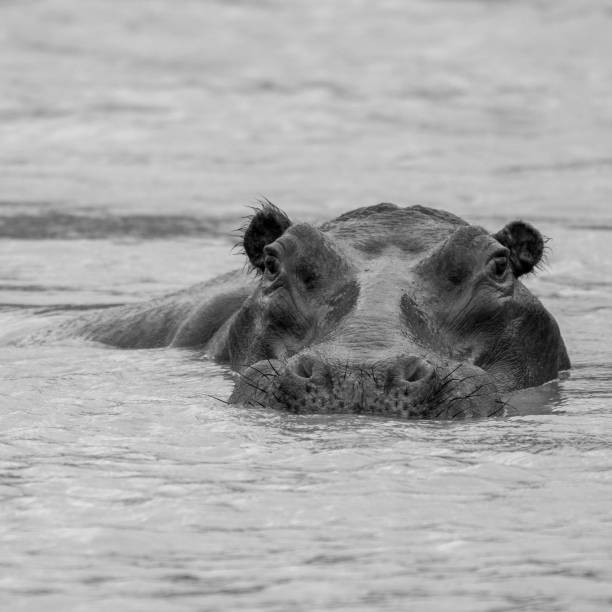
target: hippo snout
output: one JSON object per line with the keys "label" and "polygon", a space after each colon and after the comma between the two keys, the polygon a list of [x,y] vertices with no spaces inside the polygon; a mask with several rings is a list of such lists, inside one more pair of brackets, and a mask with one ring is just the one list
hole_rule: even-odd
{"label": "hippo snout", "polygon": [[295,413],[358,413],[387,415],[404,418],[449,418],[489,416],[503,413],[503,406],[496,387],[490,376],[478,368],[464,364],[456,365],[436,364],[420,356],[407,355],[359,363],[338,359],[329,359],[317,352],[298,354],[284,363],[278,360],[259,362],[242,372],[230,401],[269,406]]}
{"label": "hippo snout", "polygon": [[406,395],[413,395],[432,386],[435,368],[423,359],[413,356],[402,357],[392,360],[386,360],[379,363],[351,364],[339,361],[327,361],[315,354],[303,354],[288,362],[279,382],[283,386],[296,389],[302,386],[310,391],[333,391],[335,387],[349,380],[360,382],[361,386],[382,389],[388,394],[400,389]]}

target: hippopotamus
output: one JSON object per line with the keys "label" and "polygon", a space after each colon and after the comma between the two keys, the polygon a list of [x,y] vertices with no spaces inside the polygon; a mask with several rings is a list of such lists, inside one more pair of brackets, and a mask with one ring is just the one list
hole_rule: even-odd
{"label": "hippopotamus", "polygon": [[549,382],[571,366],[557,322],[519,279],[537,268],[545,252],[542,234],[526,221],[512,221],[493,234],[446,211],[421,206],[399,207],[389,202],[353,210],[319,226],[291,220],[282,210],[265,200],[244,225],[241,245],[248,264],[241,269],[187,290],[146,303],[115,307],[83,315],[63,327],[90,340],[127,348],[172,346],[193,348],[236,371],[236,383],[228,402],[300,413],[361,413],[413,419],[444,419],[504,415],[507,393]]}

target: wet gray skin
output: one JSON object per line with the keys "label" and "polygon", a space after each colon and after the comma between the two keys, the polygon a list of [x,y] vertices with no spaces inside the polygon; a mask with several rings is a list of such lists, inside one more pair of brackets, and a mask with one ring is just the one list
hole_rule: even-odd
{"label": "wet gray skin", "polygon": [[86,337],[122,347],[179,346],[202,348],[209,356],[239,372],[230,402],[307,413],[365,413],[407,418],[460,418],[498,415],[504,412],[503,394],[549,381],[571,366],[556,321],[518,279],[533,270],[543,256],[543,241],[539,232],[527,223],[515,221],[493,234],[442,211],[416,206],[403,209],[389,203],[355,210],[317,228],[305,223],[292,223],[283,212],[266,202],[253,216],[244,232],[244,251],[256,273],[238,272],[145,305],[124,306],[85,316],[67,326]]}

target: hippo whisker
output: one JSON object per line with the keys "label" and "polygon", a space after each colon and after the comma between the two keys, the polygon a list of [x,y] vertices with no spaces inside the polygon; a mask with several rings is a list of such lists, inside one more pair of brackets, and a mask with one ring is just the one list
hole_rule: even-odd
{"label": "hippo whisker", "polygon": [[253,370],[258,373],[261,377],[268,379],[272,379],[273,375],[269,373],[265,372],[263,372],[259,369],[252,365],[248,367],[252,370]]}
{"label": "hippo whisker", "polygon": [[[450,406],[454,403],[458,401],[465,402],[470,400],[476,397],[483,397],[490,396],[490,394],[484,394],[478,393],[484,388],[484,384],[475,388],[472,392],[465,395],[455,397],[448,400],[446,408],[448,410],[450,410]],[[466,414],[462,406],[458,411],[452,414],[452,418],[456,418],[460,415],[464,416]],[[439,414],[437,418],[439,418]]]}
{"label": "hippo whisker", "polygon": [[[484,384],[478,386],[469,393],[460,395],[453,397],[449,397],[453,390],[471,380],[481,377],[478,375],[473,375],[465,376],[459,379],[453,378],[453,374],[457,372],[461,366],[458,366],[446,374],[426,398],[424,403],[433,406],[437,406],[440,408],[435,413],[434,418],[440,418],[442,414],[450,410],[450,406],[456,402],[468,402],[471,398],[478,397],[484,397],[484,395],[479,393],[485,386]],[[455,417],[461,415],[462,409],[453,416]]]}
{"label": "hippo whisker", "polygon": [[279,373],[272,363],[270,359],[268,359],[266,360],[271,369],[272,369],[277,377],[280,375]]}
{"label": "hippo whisker", "polygon": [[265,389],[263,389],[245,375],[240,373],[239,372],[239,377],[241,382],[244,382],[250,387],[261,393],[265,393]]}
{"label": "hippo whisker", "polygon": [[369,374],[373,381],[376,388],[378,388],[379,387],[379,383],[376,374],[376,368],[375,363],[371,368]]}
{"label": "hippo whisker", "polygon": [[499,416],[503,416],[508,413],[507,412],[507,407],[511,405],[507,402],[500,399],[496,399],[494,402],[500,406],[493,412],[488,415],[494,417]]}
{"label": "hippo whisker", "polygon": [[454,368],[446,373],[444,377],[442,377],[441,381],[444,382],[448,380],[452,380],[453,375],[461,368],[461,363]]}
{"label": "hippo whisker", "polygon": [[204,393],[205,396],[213,399],[222,403],[226,405],[231,405],[231,403],[227,401],[213,395],[212,394]]}
{"label": "hippo whisker", "polygon": [[446,375],[440,380],[436,386],[432,388],[428,396],[428,399],[433,402],[439,401],[443,401],[444,397],[443,395],[445,388],[453,382],[452,374],[457,371],[458,367],[456,369]]}

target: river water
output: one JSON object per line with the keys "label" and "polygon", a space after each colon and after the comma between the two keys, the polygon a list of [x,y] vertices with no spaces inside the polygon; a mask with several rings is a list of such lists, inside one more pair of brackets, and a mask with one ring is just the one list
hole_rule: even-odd
{"label": "river water", "polygon": [[493,230],[518,216],[533,222],[550,238],[547,265],[526,282],[558,319],[574,366],[570,376],[523,395],[516,416],[468,422],[407,422],[356,416],[295,416],[226,405],[208,396],[228,398],[233,382],[228,370],[179,350],[122,351],[74,341],[49,346],[0,347],[0,609],[61,611],[304,610],[608,611],[612,604],[612,5],[604,0],[472,1],[465,0],[222,1],[1,0],[0,15],[0,328],[5,340],[80,308],[148,299],[243,265],[231,234],[256,199],[264,194],[295,218],[322,221],[350,208],[381,201],[442,207]]}

